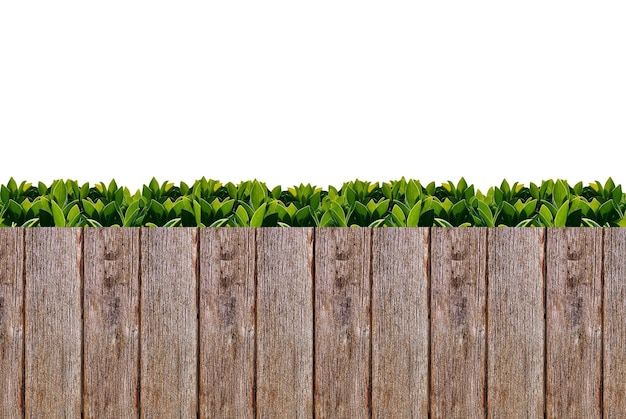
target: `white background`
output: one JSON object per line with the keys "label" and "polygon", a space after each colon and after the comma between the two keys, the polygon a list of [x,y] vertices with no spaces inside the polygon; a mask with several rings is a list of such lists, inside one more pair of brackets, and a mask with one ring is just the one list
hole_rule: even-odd
{"label": "white background", "polygon": [[482,190],[506,180],[524,183],[560,178],[571,182],[613,179],[618,183],[626,182],[624,143],[626,136],[626,7],[624,1],[346,1],[340,0],[290,1],[71,1],[7,1],[0,3],[0,184],[12,177],[33,182],[72,178],[81,182],[115,181],[134,190],[151,179],[192,182],[203,176],[225,182],[258,179],[271,186],[310,183],[323,187],[357,179],[380,182],[406,177],[428,182],[456,181],[462,176]]}

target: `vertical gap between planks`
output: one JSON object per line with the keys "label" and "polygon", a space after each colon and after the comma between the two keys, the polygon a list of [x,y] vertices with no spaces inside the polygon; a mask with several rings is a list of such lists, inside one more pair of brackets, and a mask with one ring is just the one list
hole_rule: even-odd
{"label": "vertical gap between planks", "polygon": [[599,398],[600,416],[605,418],[604,409],[604,337],[605,333],[604,320],[605,316],[604,309],[604,303],[605,271],[605,245],[607,232],[606,228],[602,228],[600,237],[601,241],[601,254],[600,279],[601,283],[600,308],[600,381]]}
{"label": "vertical gap between planks", "polygon": [[143,257],[142,238],[143,227],[139,227],[138,234],[138,307],[138,314],[137,318],[138,326],[138,331],[137,338],[138,342],[137,349],[137,379],[136,402],[136,410],[137,418],[141,418],[141,405],[142,361],[142,342],[141,338],[142,334],[142,261]]}
{"label": "vertical gap between planks", "polygon": [[545,227],[542,229],[543,239],[543,248],[542,271],[543,295],[544,321],[543,334],[544,342],[543,346],[544,366],[543,399],[544,397],[543,415],[544,419],[547,419],[547,404],[548,396],[547,392],[548,370],[548,349],[547,330],[548,326],[547,319],[548,321],[547,310],[547,273],[548,251],[548,231]]}
{"label": "vertical gap between planks", "polygon": [[200,272],[201,244],[200,229],[196,227],[196,256],[195,260],[196,290],[196,340],[196,401],[197,405],[196,412],[196,417],[200,419],[201,399],[200,389],[201,373],[201,364],[200,360],[201,354],[201,340],[200,331],[201,329],[200,324],[202,316],[200,310]]}
{"label": "vertical gap between planks", "polygon": [[[253,280],[254,284],[254,291],[255,295],[254,300],[254,326],[253,373],[253,395],[252,403],[253,417],[256,419],[258,414],[257,392],[258,386],[257,362],[258,338],[258,324],[257,320],[258,312],[258,228],[249,230],[252,234],[248,234],[248,239],[253,238],[254,254],[254,276]],[[248,250],[250,245],[248,244]]]}
{"label": "vertical gap between planks", "polygon": [[431,418],[432,413],[431,410],[431,399],[432,393],[431,389],[432,371],[432,323],[431,296],[431,283],[432,275],[431,277],[432,263],[432,227],[427,227],[427,241],[426,272],[426,298],[427,300],[426,304],[428,308],[427,341],[427,383],[426,387],[427,399],[427,410],[428,418]]}
{"label": "vertical gap between planks", "polygon": [[26,388],[25,384],[26,380],[26,333],[27,329],[26,320],[26,246],[26,228],[21,228],[22,246],[22,252],[21,257],[22,261],[22,371],[21,394],[21,398],[20,396],[22,418],[26,418],[26,398],[25,396]]}
{"label": "vertical gap between planks", "polygon": [[316,415],[315,405],[316,407],[316,367],[315,344],[315,326],[316,322],[315,295],[316,287],[315,274],[316,270],[315,267],[316,261],[315,257],[316,253],[316,228],[311,228],[312,246],[312,256],[310,260],[310,268],[312,285],[311,289],[312,307],[312,418],[315,419]]}
{"label": "vertical gap between planks", "polygon": [[80,282],[80,298],[81,320],[81,329],[80,333],[81,339],[81,373],[80,394],[81,418],[85,417],[85,362],[85,316],[84,293],[85,289],[84,278],[85,278],[84,271],[84,267],[85,263],[84,258],[85,253],[84,250],[85,245],[84,240],[84,227],[81,227],[79,231],[80,243],[80,264],[79,268]]}
{"label": "vertical gap between planks", "polygon": [[373,402],[374,404],[372,387],[373,383],[373,332],[374,334],[373,325],[373,307],[374,302],[373,297],[374,292],[373,287],[373,235],[374,233],[372,228],[370,228],[369,243],[370,248],[369,267],[369,293],[370,291],[369,300],[369,327],[370,331],[369,336],[369,363],[368,367],[369,371],[368,390],[368,394],[367,396],[369,401],[368,412],[369,418],[371,419],[373,414]]}
{"label": "vertical gap between planks", "polygon": [[[490,231],[488,227],[485,232],[485,257],[485,286],[485,308],[484,306],[485,314],[484,318],[485,320],[485,339],[484,343],[485,347],[484,376],[483,398],[484,402],[484,415],[485,419],[488,418],[489,396],[488,392],[489,368],[489,305],[490,301],[489,296],[489,282],[490,278],[489,276],[490,256],[489,252],[490,244]],[[482,237],[478,239],[482,241]]]}

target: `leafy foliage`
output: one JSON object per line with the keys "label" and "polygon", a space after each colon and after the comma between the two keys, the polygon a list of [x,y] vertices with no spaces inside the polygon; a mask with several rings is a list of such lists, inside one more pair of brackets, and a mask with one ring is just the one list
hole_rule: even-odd
{"label": "leafy foliage", "polygon": [[266,184],[257,180],[223,184],[219,181],[202,178],[191,185],[166,182],[160,183],[154,178],[134,194],[112,180],[108,185],[102,182],[92,186],[71,180],[55,180],[48,186],[40,182],[36,186],[25,182],[17,183],[12,177],[6,185],[0,185],[0,227],[136,227],[140,226],[231,227],[432,227],[554,227],[577,226],[600,227],[626,227],[626,194],[610,178],[603,184],[597,181],[586,186],[579,182],[572,186],[565,180],[547,180],[538,185],[532,183],[527,187],[519,183],[509,184],[505,179],[499,187],[492,187],[484,194],[462,178],[456,183],[449,181],[438,186],[433,182],[423,186],[419,181],[405,178],[380,184],[357,180],[344,183],[341,188],[330,187],[326,190],[309,184],[296,186],[284,190],[279,186],[269,189]]}

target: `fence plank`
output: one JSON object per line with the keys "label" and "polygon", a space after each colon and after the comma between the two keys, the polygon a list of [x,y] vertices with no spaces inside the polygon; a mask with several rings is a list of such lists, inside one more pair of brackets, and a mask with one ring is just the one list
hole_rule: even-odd
{"label": "fence plank", "polygon": [[0,231],[0,390],[0,418],[23,418],[23,350],[24,346],[23,321],[23,277],[24,229],[20,228],[2,229]]}
{"label": "fence plank", "polygon": [[373,229],[372,248],[372,397],[372,418],[399,417],[428,418],[428,353],[429,349],[428,266],[428,251],[429,229],[387,228],[389,229]]}
{"label": "fence plank", "polygon": [[139,344],[138,340],[139,318],[139,228],[112,229],[104,228],[86,228],[84,232],[84,373],[84,407],[85,417],[93,418],[102,417],[137,417],[139,412],[138,393]]}
{"label": "fence plank", "polygon": [[601,281],[602,247],[602,229],[565,228],[548,230],[547,253],[548,257],[546,297],[547,323],[547,412],[549,417],[577,417],[592,418],[601,416],[601,311],[602,285]]}
{"label": "fence plank", "polygon": [[218,229],[200,229],[200,366],[200,417],[244,418],[254,416],[254,347],[255,281],[254,274],[255,262],[254,258],[255,250],[254,230],[249,228],[235,229]]}
{"label": "fence plank", "polygon": [[431,410],[433,417],[484,417],[486,409],[486,378],[485,374],[486,350],[486,293],[487,229],[482,228],[462,229],[447,229],[433,228],[432,232],[431,253],[431,314],[432,318],[431,333],[432,338],[431,347]]}
{"label": "fence plank", "polygon": [[537,228],[494,228],[488,230],[488,284],[487,319],[488,363],[487,382],[488,416],[495,418],[533,417],[540,418],[544,416],[544,306],[543,302],[544,280],[543,276],[545,229]]}
{"label": "fence plank", "polygon": [[158,229],[141,228],[142,257],[141,261],[140,344],[140,405],[141,417],[168,417],[195,418],[197,414],[197,281],[196,275],[197,253],[197,228]]}
{"label": "fence plank", "polygon": [[604,417],[611,418],[626,417],[626,329],[624,324],[626,317],[626,259],[626,229],[606,228],[604,232],[604,304],[603,317],[604,321],[603,328],[604,351],[603,356],[604,363],[603,370],[603,395]]}
{"label": "fence plank", "polygon": [[367,417],[370,409],[369,383],[370,379],[370,274],[371,228],[353,229],[330,228],[316,229],[315,268],[315,384],[316,391],[315,406],[315,415],[321,417]]}
{"label": "fence plank", "polygon": [[313,255],[313,228],[263,228],[257,230],[257,390],[257,418],[299,418],[312,417],[313,391],[313,281],[312,273]]}
{"label": "fence plank", "polygon": [[81,308],[82,294],[81,274],[82,268],[82,230],[78,228],[32,228],[25,231],[25,370],[25,417],[81,417],[81,378],[82,312]]}

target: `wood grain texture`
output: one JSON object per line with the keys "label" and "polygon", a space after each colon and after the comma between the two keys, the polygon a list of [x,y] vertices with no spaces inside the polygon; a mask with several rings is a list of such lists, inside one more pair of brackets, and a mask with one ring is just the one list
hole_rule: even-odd
{"label": "wood grain texture", "polygon": [[82,305],[82,230],[78,228],[34,228],[25,230],[25,391],[25,416],[29,418],[56,417],[81,417],[81,385]]}
{"label": "wood grain texture", "polygon": [[544,308],[543,300],[544,284],[543,276],[545,229],[539,228],[492,228],[488,230],[488,251],[487,338],[488,346],[487,361],[488,365],[487,380],[488,418],[541,418],[544,414]]}
{"label": "wood grain texture", "polygon": [[547,334],[547,388],[546,395],[547,413],[549,417],[575,417],[586,418],[601,417],[601,314],[602,284],[601,272],[602,260],[602,229],[586,228],[548,229],[547,254],[548,258],[546,286]]}
{"label": "wood grain texture", "polygon": [[431,410],[433,417],[449,418],[456,417],[484,417],[486,410],[486,378],[485,374],[486,350],[486,299],[487,229],[483,228],[453,229],[443,228],[433,228],[431,242],[431,358]]}
{"label": "wood grain texture", "polygon": [[603,339],[604,343],[603,366],[603,395],[604,417],[609,418],[626,417],[626,279],[626,229],[606,228],[604,232],[604,266]]}
{"label": "wood grain texture", "polygon": [[233,418],[254,417],[254,363],[255,315],[255,234],[253,229],[247,228],[223,229],[217,228],[200,230],[200,375],[200,417]]}
{"label": "wood grain texture", "polygon": [[168,417],[195,418],[197,414],[197,329],[198,325],[197,298],[197,238],[198,230],[194,228],[163,228],[159,229],[141,228],[142,259],[141,264],[140,342],[140,412],[142,418]]}
{"label": "wood grain texture", "polygon": [[257,247],[257,418],[307,418],[313,416],[313,228],[261,228],[255,230]]}
{"label": "wood grain texture", "polygon": [[84,301],[84,414],[85,418],[120,417],[128,418],[138,417],[139,411],[138,369],[139,365],[139,228],[85,228],[84,233]]}
{"label": "wood grain texture", "polygon": [[24,296],[23,277],[24,239],[24,228],[1,228],[0,233],[0,390],[0,417],[10,419],[23,417],[23,369],[24,365],[23,352],[24,346],[23,319],[23,300]]}
{"label": "wood grain texture", "polygon": [[315,415],[319,417],[368,417],[370,406],[369,384],[370,380],[370,275],[371,229],[319,228],[316,232],[315,267]]}
{"label": "wood grain texture", "polygon": [[428,285],[429,229],[384,228],[386,229],[373,229],[372,248],[372,389],[372,418],[428,418],[428,388],[429,324]]}

